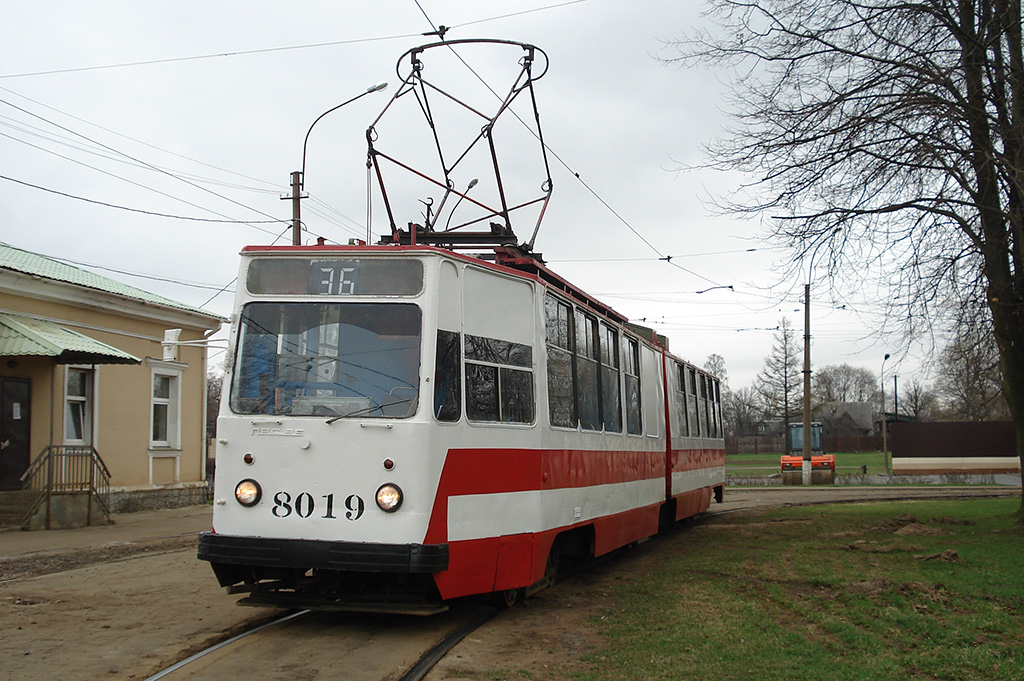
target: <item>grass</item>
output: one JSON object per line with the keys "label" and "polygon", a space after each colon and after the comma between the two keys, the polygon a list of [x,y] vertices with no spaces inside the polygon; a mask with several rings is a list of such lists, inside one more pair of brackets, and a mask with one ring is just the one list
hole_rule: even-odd
{"label": "grass", "polygon": [[585,669],[574,676],[581,681],[676,681],[689,678],[791,680],[977,679],[1024,680],[1024,533],[1012,527],[1020,499],[881,503],[783,509],[755,517],[729,519],[684,528],[666,537],[657,568],[639,580],[618,584],[615,603],[596,624],[613,644],[610,649],[587,656]]}
{"label": "grass", "polygon": [[[780,472],[780,453],[763,453],[761,454],[746,454],[726,455],[725,462],[727,475],[756,476],[762,476]],[[884,474],[886,470],[886,461],[885,454],[881,452],[835,452],[837,474],[860,474],[866,465],[867,474]]]}

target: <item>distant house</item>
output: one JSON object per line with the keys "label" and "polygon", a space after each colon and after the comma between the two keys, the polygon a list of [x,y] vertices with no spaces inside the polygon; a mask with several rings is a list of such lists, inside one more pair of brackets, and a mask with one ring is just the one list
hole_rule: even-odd
{"label": "distant house", "polygon": [[[0,489],[20,489],[23,476],[48,455],[80,458],[94,451],[107,471],[114,510],[201,501],[205,474],[206,339],[225,321],[219,316],[0,242]],[[57,491],[77,459],[66,458],[47,473],[49,489]]]}
{"label": "distant house", "polygon": [[873,435],[874,429],[874,407],[868,402],[827,402],[816,408],[812,417],[814,421],[822,422],[824,435],[832,437],[860,437]]}

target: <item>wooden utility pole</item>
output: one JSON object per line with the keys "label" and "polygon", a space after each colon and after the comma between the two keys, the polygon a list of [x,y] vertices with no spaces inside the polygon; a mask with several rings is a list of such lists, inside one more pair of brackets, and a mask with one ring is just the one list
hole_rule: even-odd
{"label": "wooden utility pole", "polygon": [[291,197],[292,203],[292,245],[296,246],[301,245],[301,211],[300,206],[302,178],[302,173],[294,170],[291,174],[291,181],[292,193]]}

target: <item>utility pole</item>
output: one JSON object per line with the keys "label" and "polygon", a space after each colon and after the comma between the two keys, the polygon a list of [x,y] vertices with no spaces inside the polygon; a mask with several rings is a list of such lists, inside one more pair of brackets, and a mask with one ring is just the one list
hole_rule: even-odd
{"label": "utility pole", "polygon": [[890,462],[887,450],[887,440],[885,402],[885,389],[884,369],[885,363],[891,356],[887,352],[884,356],[880,373],[881,375],[881,418],[880,420],[882,433],[883,455],[885,457],[886,469],[887,474],[891,474]]}
{"label": "utility pole", "polygon": [[296,246],[301,245],[301,216],[300,201],[303,197],[301,193],[302,181],[302,171],[293,171],[291,174],[291,181],[292,195],[285,198],[290,198],[292,202],[292,245]]}
{"label": "utility pole", "polygon": [[899,421],[898,402],[898,384],[897,380],[898,376],[894,374],[893,381],[894,379],[894,413],[896,421]]}
{"label": "utility pole", "polygon": [[802,469],[802,485],[810,485],[812,477],[811,442],[810,389],[811,384],[810,351],[810,283],[806,283],[805,288],[805,319],[804,350],[803,387],[803,421],[802,452],[803,456]]}

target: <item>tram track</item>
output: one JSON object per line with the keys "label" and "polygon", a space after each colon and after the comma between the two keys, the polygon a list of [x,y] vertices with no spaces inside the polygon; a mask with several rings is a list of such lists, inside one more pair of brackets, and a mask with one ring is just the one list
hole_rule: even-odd
{"label": "tram track", "polygon": [[332,613],[307,610],[292,612],[213,645],[149,677],[144,681],[200,681],[248,676],[265,680],[303,678],[306,670],[320,674],[333,669],[337,675],[350,681],[379,681],[384,678],[402,681],[419,681],[459,642],[500,613],[502,609],[473,602],[453,604],[451,612],[431,617],[394,617],[353,613]]}
{"label": "tram track", "polygon": [[[402,681],[421,681],[439,661],[469,635],[495,618],[502,610],[471,601],[453,603],[452,612],[428,618],[314,612],[307,610],[293,612],[212,646],[150,677],[145,681],[196,681],[243,676],[249,668],[261,679],[295,679],[299,669],[317,670],[320,674],[333,668],[341,677],[355,681],[379,681],[384,678]],[[1021,494],[1018,489],[994,487],[934,488],[830,488],[786,489],[757,488],[730,490],[723,504],[716,504],[698,518],[699,522],[746,511],[760,511],[789,506],[944,498],[949,499],[1013,496]],[[593,569],[604,561],[598,561],[583,569]],[[569,578],[580,571],[574,570],[562,577]]]}

